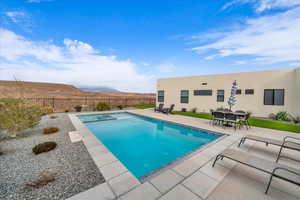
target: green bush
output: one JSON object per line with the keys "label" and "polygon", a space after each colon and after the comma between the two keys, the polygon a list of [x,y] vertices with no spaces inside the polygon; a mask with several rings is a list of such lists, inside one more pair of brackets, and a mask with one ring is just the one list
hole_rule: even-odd
{"label": "green bush", "polygon": [[300,116],[296,116],[296,117],[291,116],[293,122],[296,124],[300,123]]}
{"label": "green bush", "polygon": [[222,106],[217,108],[216,107],[216,111],[224,111],[226,109]]}
{"label": "green bush", "polygon": [[270,113],[268,117],[269,119],[276,120],[276,115],[274,113]]}
{"label": "green bush", "polygon": [[103,111],[110,110],[110,107],[108,103],[104,102],[99,102],[97,105],[96,109],[99,111]]}
{"label": "green bush", "polygon": [[43,130],[43,134],[50,134],[55,133],[59,131],[59,128],[57,127],[50,127],[48,128],[44,128]]}
{"label": "green bush", "polygon": [[80,105],[78,105],[74,107],[75,111],[77,112],[81,112],[82,108],[82,106]]}
{"label": "green bush", "polygon": [[193,112],[191,113],[196,113],[197,112],[197,108],[193,108],[191,111]]}
{"label": "green bush", "polygon": [[37,145],[32,149],[33,153],[37,154],[35,155],[42,153],[50,151],[56,148],[57,144],[56,142],[50,141],[51,142],[47,142],[41,143]]}
{"label": "green bush", "polygon": [[285,111],[280,111],[282,112],[278,112],[276,115],[275,119],[281,121],[291,121],[291,120],[288,113]]}

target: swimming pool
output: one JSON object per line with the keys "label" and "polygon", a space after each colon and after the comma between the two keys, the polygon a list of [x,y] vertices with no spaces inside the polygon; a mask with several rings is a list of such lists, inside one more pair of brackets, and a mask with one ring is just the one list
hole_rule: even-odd
{"label": "swimming pool", "polygon": [[204,131],[150,118],[127,113],[116,113],[112,114],[90,115],[82,115],[78,117],[82,120],[87,127],[127,168],[134,176],[140,179],[154,172],[164,166],[208,143],[212,142],[222,135],[210,133]]}

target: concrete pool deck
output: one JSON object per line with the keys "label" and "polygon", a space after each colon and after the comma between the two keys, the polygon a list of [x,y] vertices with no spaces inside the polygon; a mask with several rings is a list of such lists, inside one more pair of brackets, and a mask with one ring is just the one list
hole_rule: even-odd
{"label": "concrete pool deck", "polygon": [[[69,114],[69,118],[78,132],[82,137],[84,143],[91,156],[106,180],[106,182],[86,191],[71,197],[70,200],[77,200],[81,199],[94,200],[109,199],[132,200],[149,200],[153,199],[170,200],[177,200],[229,199],[300,199],[300,187],[275,178],[271,185],[269,195],[264,194],[269,176],[261,172],[226,159],[218,162],[214,168],[211,167],[213,160],[217,154],[228,148],[236,148],[243,151],[248,151],[264,158],[274,161],[279,148],[272,146],[267,147],[262,143],[248,141],[239,148],[236,146],[240,138],[247,134],[251,134],[276,139],[281,139],[285,136],[299,136],[299,134],[279,131],[254,127],[248,130],[242,129],[236,131],[232,128],[223,128],[219,126],[211,126],[208,120],[188,117],[177,115],[167,115],[153,112],[153,110],[129,110],[125,112],[147,116],[162,120],[208,130],[216,132],[220,132],[228,135],[197,150],[190,155],[179,160],[156,173],[142,182],[135,178],[130,172],[81,122],[75,115],[92,113],[87,113]],[[282,158],[279,162],[299,168],[299,163]],[[284,154],[290,154],[294,158],[300,160],[300,155],[295,155],[295,151],[284,150]]]}

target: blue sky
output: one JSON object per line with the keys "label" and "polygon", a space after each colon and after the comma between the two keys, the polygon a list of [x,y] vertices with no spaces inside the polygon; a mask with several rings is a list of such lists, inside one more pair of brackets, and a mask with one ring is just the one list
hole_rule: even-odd
{"label": "blue sky", "polygon": [[147,1],[134,0],[124,1],[78,0],[74,1],[66,0],[0,0],[0,80],[11,80],[15,77],[19,80],[67,83],[74,84],[79,87],[108,86],[124,91],[137,92],[155,92],[155,82],[157,78],[166,77],[196,75],[261,70],[286,69],[300,66],[300,0],[218,0],[204,1],[188,0],[184,1],[170,0],[161,1],[157,0]]}

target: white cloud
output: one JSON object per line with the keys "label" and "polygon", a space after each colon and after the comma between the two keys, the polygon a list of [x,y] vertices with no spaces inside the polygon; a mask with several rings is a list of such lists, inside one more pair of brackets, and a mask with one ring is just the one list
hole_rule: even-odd
{"label": "white cloud", "polygon": [[256,56],[256,62],[270,62],[299,61],[300,47],[300,7],[274,15],[261,17],[247,20],[244,27],[239,30],[235,30],[230,32],[226,32],[225,36],[210,43],[193,48],[193,50],[201,54],[209,50],[217,51],[217,55],[214,51],[214,55],[221,57],[239,55],[247,55]]}
{"label": "white cloud", "polygon": [[27,16],[24,12],[18,11],[11,11],[7,12],[4,12],[4,16],[5,14],[12,22],[17,23],[22,19]]}
{"label": "white cloud", "polygon": [[14,74],[19,80],[30,81],[57,82],[74,84],[78,86],[108,86],[116,88],[123,91],[148,92],[153,91],[155,86],[154,80],[145,75],[138,73],[136,68],[136,64],[129,60],[119,60],[114,56],[105,56],[101,54],[89,44],[77,40],[65,39],[62,45],[56,45],[49,41],[32,41],[5,29],[0,29],[0,42],[1,46],[0,53],[0,79],[11,80]]}
{"label": "white cloud", "polygon": [[252,4],[255,10],[259,13],[267,10],[278,9],[282,9],[291,8],[295,6],[299,6],[300,4],[300,0],[232,0],[232,1],[228,3],[223,6],[223,9],[226,9],[236,4]]}
{"label": "white cloud", "polygon": [[53,1],[51,0],[27,0],[28,3],[38,3],[48,1]]}
{"label": "white cloud", "polygon": [[294,62],[296,63],[291,63],[288,65],[295,67],[300,67],[300,62]]}

